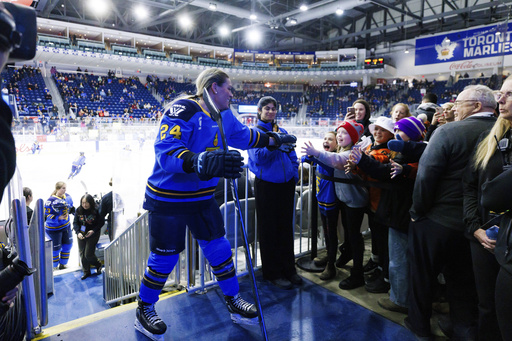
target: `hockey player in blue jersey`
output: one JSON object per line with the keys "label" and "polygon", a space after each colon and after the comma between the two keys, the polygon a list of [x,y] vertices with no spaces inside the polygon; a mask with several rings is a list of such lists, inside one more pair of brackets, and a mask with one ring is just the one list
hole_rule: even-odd
{"label": "hockey player in blue jersey", "polygon": [[71,172],[68,177],[68,179],[72,179],[80,172],[82,167],[85,163],[86,157],[85,158],[84,152],[80,152],[80,154],[78,158],[74,160],[72,164],[72,168]]}
{"label": "hockey player in blue jersey", "polygon": [[63,182],[56,182],[55,189],[50,197],[45,203],[45,230],[52,240],[53,244],[53,268],[65,269],[68,262],[73,240],[71,230],[71,225],[69,217],[69,214],[74,214],[75,210],[71,196],[66,194],[67,185]]}
{"label": "hockey player in blue jersey", "polygon": [[162,340],[167,326],[158,316],[154,307],[169,275],[178,261],[179,253],[185,249],[185,234],[188,227],[210,264],[225,298],[225,302],[234,322],[244,324],[258,324],[258,312],[254,304],[249,303],[240,297],[230,243],[226,239],[222,216],[213,196],[219,177],[239,178],[242,170],[243,159],[237,150],[229,150],[223,145],[218,124],[212,118],[202,97],[202,91],[206,88],[214,103],[220,110],[227,143],[238,149],[260,148],[265,147],[286,149],[296,140],[295,136],[271,132],[267,134],[251,129],[239,122],[228,108],[232,96],[232,85],[228,75],[219,69],[206,69],[196,79],[197,94],[178,98],[167,107],[161,121],[159,132],[154,145],[156,162],[147,183],[143,208],[149,211],[150,254],[140,288],[136,313],[135,328],[153,340]]}

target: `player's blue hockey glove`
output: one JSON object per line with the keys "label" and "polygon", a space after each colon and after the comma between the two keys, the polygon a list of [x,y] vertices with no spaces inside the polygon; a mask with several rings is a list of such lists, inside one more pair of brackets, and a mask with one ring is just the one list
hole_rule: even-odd
{"label": "player's blue hockey glove", "polygon": [[268,146],[267,148],[272,151],[276,150],[280,150],[286,153],[288,153],[294,150],[297,138],[293,135],[286,134],[282,133],[272,132],[267,132],[268,135],[274,139],[275,143],[276,144],[272,146]]}
{"label": "player's blue hockey glove", "polygon": [[396,133],[395,138],[396,139],[388,141],[388,145],[387,143],[389,149],[396,152],[402,152],[404,148],[405,142],[405,140],[404,142],[398,133],[397,135]]}
{"label": "player's blue hockey glove", "polygon": [[235,178],[240,178],[243,164],[243,158],[238,150],[217,150],[216,151],[204,152],[197,154],[193,156],[193,169],[200,179],[204,181],[208,180],[214,177]]}

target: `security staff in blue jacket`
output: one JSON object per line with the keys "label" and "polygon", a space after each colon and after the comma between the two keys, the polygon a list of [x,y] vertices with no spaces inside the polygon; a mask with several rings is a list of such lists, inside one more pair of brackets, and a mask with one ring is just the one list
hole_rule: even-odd
{"label": "security staff in blue jacket", "polygon": [[[249,150],[249,168],[255,175],[255,198],[263,277],[276,286],[285,289],[291,289],[293,284],[300,285],[303,281],[296,273],[294,254],[293,227],[294,204],[295,186],[298,180],[298,167],[299,163],[295,151],[272,150],[267,148]],[[277,111],[277,102],[273,97],[265,96],[258,101],[258,122],[256,127],[262,132],[271,132],[288,133],[274,122]]]}
{"label": "security staff in blue jacket", "polygon": [[241,149],[258,148],[269,146],[287,149],[287,143],[297,140],[294,136],[271,132],[267,134],[251,129],[239,122],[228,108],[233,89],[228,75],[220,69],[211,68],[201,72],[196,81],[197,90],[195,95],[178,98],[167,107],[163,116],[155,143],[155,165],[147,183],[143,208],[149,211],[150,254],[141,285],[136,313],[135,328],[153,340],[161,340],[167,328],[166,324],[158,317],[154,307],[169,275],[178,261],[179,253],[184,250],[186,227],[190,230],[208,260],[217,279],[233,321],[242,324],[258,324],[257,310],[254,304],[248,303],[240,297],[238,283],[232,258],[231,246],[226,238],[222,215],[213,197],[219,177],[239,178],[243,159],[237,150],[228,150],[223,144],[219,126],[210,114],[202,97],[203,89],[207,90],[215,105],[220,110],[227,143],[231,146]]}

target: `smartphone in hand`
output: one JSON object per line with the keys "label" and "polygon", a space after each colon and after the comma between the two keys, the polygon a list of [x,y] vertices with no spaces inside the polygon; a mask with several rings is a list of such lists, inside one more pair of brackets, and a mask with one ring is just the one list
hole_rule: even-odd
{"label": "smartphone in hand", "polygon": [[347,113],[345,117],[345,120],[355,120],[355,109],[352,107],[348,107],[347,109]]}

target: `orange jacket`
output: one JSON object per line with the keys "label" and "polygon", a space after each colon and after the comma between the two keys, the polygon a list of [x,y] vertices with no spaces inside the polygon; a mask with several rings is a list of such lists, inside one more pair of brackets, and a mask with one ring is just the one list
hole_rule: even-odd
{"label": "orange jacket", "polygon": [[[387,147],[387,142],[377,145],[369,145],[365,151],[364,150],[365,154],[369,156],[382,163],[389,163],[391,158],[392,153]],[[371,212],[376,212],[378,206],[380,201],[381,189],[376,187],[369,187],[370,206]],[[364,180],[373,181],[379,181],[366,175],[362,175]]]}

